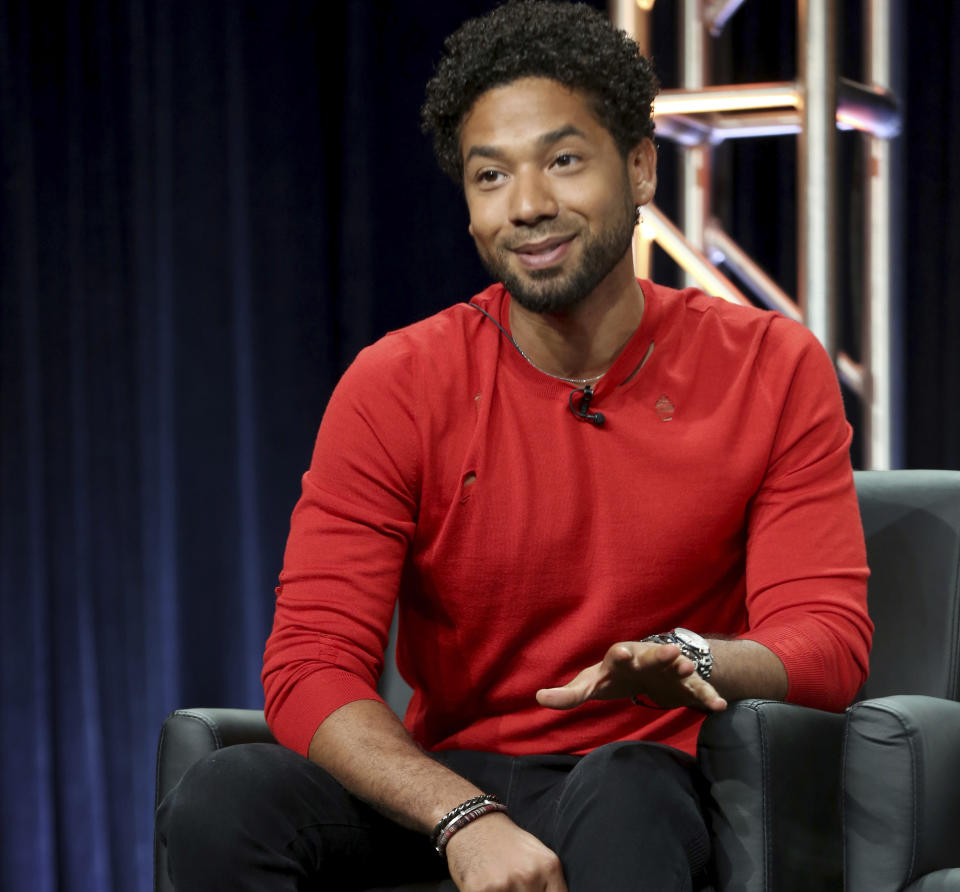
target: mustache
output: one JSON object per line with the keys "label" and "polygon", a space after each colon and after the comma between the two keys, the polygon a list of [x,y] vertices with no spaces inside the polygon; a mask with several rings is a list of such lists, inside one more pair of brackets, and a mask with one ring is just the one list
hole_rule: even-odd
{"label": "mustache", "polygon": [[568,227],[562,227],[536,225],[519,233],[514,237],[506,239],[500,243],[499,249],[512,250],[519,246],[559,236],[566,238],[577,234],[577,230],[572,230]]}

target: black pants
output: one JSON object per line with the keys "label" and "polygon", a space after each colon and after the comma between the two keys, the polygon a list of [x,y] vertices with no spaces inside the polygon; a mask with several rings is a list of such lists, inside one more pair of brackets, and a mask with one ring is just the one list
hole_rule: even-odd
{"label": "black pants", "polygon": [[[271,743],[224,748],[193,766],[159,806],[158,829],[168,848],[170,873],[178,892],[266,890],[358,890],[447,877],[446,869],[424,836],[401,828],[345,792],[325,771],[293,752]],[[480,752],[437,753],[437,758],[484,790],[503,798],[514,821],[559,854],[570,892],[617,892],[621,890],[687,890],[705,887],[709,842],[696,791],[696,770],[692,758],[665,747],[641,743],[614,743],[581,757],[557,755],[512,757]]]}

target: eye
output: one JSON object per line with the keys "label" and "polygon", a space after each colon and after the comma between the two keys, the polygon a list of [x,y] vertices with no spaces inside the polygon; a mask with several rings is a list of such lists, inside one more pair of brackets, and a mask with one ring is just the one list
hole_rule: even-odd
{"label": "eye", "polygon": [[578,155],[568,152],[563,152],[556,156],[553,162],[553,166],[561,168],[566,168],[575,164],[582,159]]}
{"label": "eye", "polygon": [[474,180],[480,185],[496,185],[503,179],[504,175],[500,170],[489,169],[482,169],[476,173]]}

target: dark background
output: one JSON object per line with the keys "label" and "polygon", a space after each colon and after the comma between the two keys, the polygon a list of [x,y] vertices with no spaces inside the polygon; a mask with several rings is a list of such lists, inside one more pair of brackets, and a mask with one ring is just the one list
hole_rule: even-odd
{"label": "dark background", "polygon": [[[0,1],[0,488],[0,669],[2,673],[0,883],[2,890],[149,890],[154,756],[159,723],[172,708],[189,705],[262,706],[258,674],[290,510],[329,391],[356,350],[386,331],[466,298],[487,284],[469,240],[459,191],[437,172],[418,126],[418,104],[445,34],[489,2],[208,2],[125,0],[58,3]],[[903,22],[900,62],[905,82],[903,247],[907,275],[899,333],[905,350],[905,465],[960,469],[959,308],[952,291],[960,256],[957,151],[960,120],[960,14],[952,3],[937,2]],[[793,139],[724,147],[718,155],[717,210],[735,236],[794,292]],[[795,72],[793,2],[746,2],[716,48],[717,77],[755,80],[791,78]],[[855,354],[859,305],[860,137],[844,133],[838,246],[843,289],[852,299],[843,321],[847,349]],[[672,0],[660,0],[656,14],[655,58],[666,87],[676,84]],[[838,3],[843,9],[842,72],[860,75],[858,4]],[[663,145],[660,205],[675,207],[676,151]],[[658,278],[675,282],[673,269],[659,261]]]}

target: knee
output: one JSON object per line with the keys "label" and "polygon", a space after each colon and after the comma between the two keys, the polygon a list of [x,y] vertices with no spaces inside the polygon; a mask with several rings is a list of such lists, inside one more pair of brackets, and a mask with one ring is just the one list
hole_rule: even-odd
{"label": "knee", "polygon": [[684,823],[701,815],[694,780],[695,765],[689,756],[659,745],[634,742],[621,742],[601,747],[584,757],[575,769],[565,792],[573,800],[588,802],[591,809],[624,815],[650,811],[658,820],[670,823],[675,817]]}
{"label": "knee", "polygon": [[683,754],[655,744],[624,742],[601,747],[584,757],[567,777],[555,814],[554,839],[570,879],[570,888],[636,888],[637,876],[646,876],[652,889],[687,889],[707,864],[711,845],[695,788],[693,760]]}
{"label": "knee", "polygon": [[275,763],[286,758],[287,750],[272,744],[248,744],[228,747],[210,754],[189,768],[178,784],[163,800],[157,814],[158,833],[167,846],[171,870],[180,862],[198,859],[235,858],[246,840],[259,838],[274,822],[265,819],[264,812],[271,810],[270,797],[283,787],[276,783],[277,769]]}

